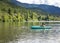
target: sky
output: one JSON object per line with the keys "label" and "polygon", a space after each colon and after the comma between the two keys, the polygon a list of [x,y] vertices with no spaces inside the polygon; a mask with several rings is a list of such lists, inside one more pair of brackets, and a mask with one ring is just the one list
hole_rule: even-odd
{"label": "sky", "polygon": [[16,0],[23,3],[35,4],[44,4],[51,5],[55,6],[60,7],[60,0]]}

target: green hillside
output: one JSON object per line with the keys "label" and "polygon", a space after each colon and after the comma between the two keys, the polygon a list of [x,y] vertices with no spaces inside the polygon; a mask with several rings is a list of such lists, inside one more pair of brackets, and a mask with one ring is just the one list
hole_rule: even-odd
{"label": "green hillside", "polygon": [[10,4],[10,0],[0,0],[0,22],[16,22],[29,21],[34,20],[35,21],[48,20],[60,20],[60,16],[51,15],[42,11],[43,10],[39,11],[35,10],[37,9],[33,10],[35,9],[26,9],[26,8],[14,5],[11,3]]}

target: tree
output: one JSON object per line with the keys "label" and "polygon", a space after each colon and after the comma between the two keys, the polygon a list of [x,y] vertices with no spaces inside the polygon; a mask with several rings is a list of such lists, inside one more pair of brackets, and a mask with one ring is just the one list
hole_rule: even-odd
{"label": "tree", "polygon": [[41,17],[42,16],[38,16],[38,21],[40,21]]}
{"label": "tree", "polygon": [[8,14],[11,15],[11,9],[9,7],[8,12]]}
{"label": "tree", "polygon": [[5,19],[3,15],[2,18],[2,22],[5,22]]}
{"label": "tree", "polygon": [[49,16],[48,14],[45,18],[45,20],[49,21]]}

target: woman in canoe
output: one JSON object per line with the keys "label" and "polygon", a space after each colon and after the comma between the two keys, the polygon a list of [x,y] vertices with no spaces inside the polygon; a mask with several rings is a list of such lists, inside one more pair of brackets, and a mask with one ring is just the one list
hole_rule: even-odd
{"label": "woman in canoe", "polygon": [[41,26],[45,26],[44,22],[43,24],[42,22]]}

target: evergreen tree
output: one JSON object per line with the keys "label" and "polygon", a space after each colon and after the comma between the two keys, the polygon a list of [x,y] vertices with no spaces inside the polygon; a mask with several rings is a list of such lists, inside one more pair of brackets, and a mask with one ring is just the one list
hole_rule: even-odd
{"label": "evergreen tree", "polygon": [[38,21],[40,21],[41,20],[41,16],[38,16]]}
{"label": "evergreen tree", "polygon": [[45,20],[49,21],[49,16],[48,14],[45,18]]}
{"label": "evergreen tree", "polygon": [[11,9],[9,7],[8,12],[8,14],[11,15]]}

